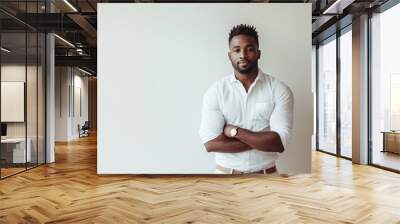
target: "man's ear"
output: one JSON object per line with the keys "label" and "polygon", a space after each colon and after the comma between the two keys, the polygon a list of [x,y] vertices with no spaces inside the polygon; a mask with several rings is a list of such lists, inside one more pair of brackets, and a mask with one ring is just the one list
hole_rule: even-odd
{"label": "man's ear", "polygon": [[261,50],[258,50],[258,59],[260,59],[261,54]]}
{"label": "man's ear", "polygon": [[228,58],[231,59],[231,53],[232,52],[228,51]]}

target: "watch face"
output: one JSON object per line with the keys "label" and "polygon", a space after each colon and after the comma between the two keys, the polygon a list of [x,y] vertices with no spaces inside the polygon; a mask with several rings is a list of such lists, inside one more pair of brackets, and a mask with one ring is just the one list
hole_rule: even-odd
{"label": "watch face", "polygon": [[231,137],[234,137],[237,133],[237,129],[235,128],[234,128],[230,130]]}

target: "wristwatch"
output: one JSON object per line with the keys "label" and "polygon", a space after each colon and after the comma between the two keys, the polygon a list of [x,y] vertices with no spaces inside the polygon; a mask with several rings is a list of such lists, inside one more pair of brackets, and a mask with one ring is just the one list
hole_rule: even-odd
{"label": "wristwatch", "polygon": [[236,136],[238,131],[238,127],[235,127],[231,129],[230,132],[230,137],[235,137]]}

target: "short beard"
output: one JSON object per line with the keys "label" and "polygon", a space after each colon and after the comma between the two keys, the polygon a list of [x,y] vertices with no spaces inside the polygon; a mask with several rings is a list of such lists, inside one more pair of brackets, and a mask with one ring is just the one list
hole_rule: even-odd
{"label": "short beard", "polygon": [[244,75],[249,75],[255,70],[258,68],[258,63],[256,62],[250,65],[245,69],[241,69],[239,65],[239,62],[235,64],[233,62],[232,65],[233,66],[235,70]]}

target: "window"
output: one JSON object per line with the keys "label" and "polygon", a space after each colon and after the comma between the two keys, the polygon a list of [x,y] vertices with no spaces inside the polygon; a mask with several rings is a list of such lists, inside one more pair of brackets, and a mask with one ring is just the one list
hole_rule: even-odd
{"label": "window", "polygon": [[350,28],[351,29],[340,36],[340,123],[340,154],[345,157],[352,158],[352,37],[351,26]]}
{"label": "window", "polygon": [[318,133],[317,137],[318,145],[317,144],[318,149],[324,151],[336,154],[336,40],[334,37],[333,40],[326,42],[325,44],[319,45],[318,52],[318,114]]}
{"label": "window", "polygon": [[371,20],[372,47],[371,52],[372,63],[371,80],[371,109],[370,113],[371,119],[371,134],[372,146],[371,159],[373,164],[400,171],[400,103],[399,99],[400,95],[400,65],[399,61],[400,43],[400,34],[398,31],[398,24],[400,24],[400,6],[399,4],[379,14],[375,14]]}

